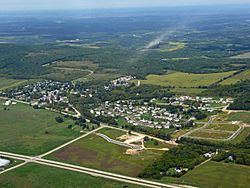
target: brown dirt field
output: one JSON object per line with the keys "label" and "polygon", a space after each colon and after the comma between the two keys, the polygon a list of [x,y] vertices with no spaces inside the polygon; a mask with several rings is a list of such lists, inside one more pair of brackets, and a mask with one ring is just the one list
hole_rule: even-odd
{"label": "brown dirt field", "polygon": [[85,149],[84,150],[79,147],[73,145],[70,147],[68,147],[55,153],[53,156],[61,160],[63,160],[67,161],[71,159],[72,159],[72,155],[68,155],[70,154],[74,154],[76,160],[79,159],[83,159],[83,157],[85,161],[91,162],[95,162],[97,154],[99,154],[96,152],[91,150]]}

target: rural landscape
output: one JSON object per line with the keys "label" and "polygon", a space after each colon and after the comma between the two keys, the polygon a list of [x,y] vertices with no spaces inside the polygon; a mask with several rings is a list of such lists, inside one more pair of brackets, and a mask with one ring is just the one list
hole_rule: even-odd
{"label": "rural landscape", "polygon": [[0,187],[7,188],[79,187],[90,188],[137,188],[141,187],[166,188],[248,188],[250,183],[250,5],[225,5],[212,6],[176,6],[139,7],[99,8],[87,10],[0,11]]}

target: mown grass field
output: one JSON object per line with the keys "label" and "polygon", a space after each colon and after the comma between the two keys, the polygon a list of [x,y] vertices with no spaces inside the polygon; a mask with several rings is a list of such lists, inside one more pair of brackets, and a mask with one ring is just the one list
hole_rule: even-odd
{"label": "mown grass field", "polygon": [[234,71],[229,71],[231,72],[214,73],[208,74],[193,74],[181,72],[175,72],[164,75],[148,75],[145,80],[141,80],[142,85],[143,84],[154,85],[166,86],[185,87],[191,87],[208,86],[234,73]]}
{"label": "mown grass field", "polygon": [[3,90],[18,86],[19,85],[24,83],[28,81],[26,80],[19,80],[4,78],[0,77],[0,90]]}
{"label": "mown grass field", "polygon": [[6,107],[9,110],[4,110],[5,106],[1,105],[4,101],[0,99],[0,151],[14,152],[15,153],[30,155],[36,155],[41,154],[62,144],[80,135],[79,130],[76,129],[72,130],[67,128],[68,125],[75,123],[70,119],[65,119],[64,123],[59,124],[55,121],[55,117],[60,116],[59,114],[52,112],[44,110],[36,110],[29,106],[24,104],[18,103],[17,105],[13,105]]}
{"label": "mown grass field", "polygon": [[225,80],[220,83],[222,85],[226,85],[235,84],[240,81],[243,80],[249,79],[250,77],[250,70],[247,70],[243,72],[230,78]]}
{"label": "mown grass field", "polygon": [[250,112],[235,112],[231,113],[228,117],[228,120],[231,121],[242,121],[242,122],[250,124]]}
{"label": "mown grass field", "polygon": [[180,178],[171,178],[169,177],[162,179],[162,182],[169,183],[169,182],[174,183],[178,183],[191,185],[203,188],[230,188],[228,187],[237,188],[248,188],[249,186],[250,178],[249,173],[250,175],[250,167],[248,166],[244,166],[240,165],[217,162],[210,161],[205,164],[198,167],[184,175]]}
{"label": "mown grass field", "polygon": [[70,188],[68,187],[75,188],[79,187],[86,188],[121,188],[125,186],[136,188],[140,186],[138,186],[125,183],[121,182],[118,182],[106,179],[95,177],[84,174],[79,173],[65,170],[51,167],[43,166],[36,164],[28,164],[11,171],[4,174],[0,176],[0,187],[5,188],[26,188],[30,187],[35,188],[42,188],[46,187],[53,188]]}
{"label": "mown grass field", "polygon": [[225,139],[229,138],[232,134],[233,133],[226,132],[220,131],[222,132],[216,132],[206,129],[201,129],[203,130],[198,130],[189,135],[189,136],[194,137],[204,138],[211,139]]}
{"label": "mown grass field", "polygon": [[52,159],[71,163],[92,168],[109,171],[111,172],[123,174],[125,175],[136,176],[143,171],[146,166],[150,164],[161,156],[163,152],[161,151],[152,151],[146,150],[136,154],[130,155],[126,154],[127,148],[113,144],[108,142],[102,138],[96,135],[89,135],[83,139],[68,146],[54,153],[47,158]]}

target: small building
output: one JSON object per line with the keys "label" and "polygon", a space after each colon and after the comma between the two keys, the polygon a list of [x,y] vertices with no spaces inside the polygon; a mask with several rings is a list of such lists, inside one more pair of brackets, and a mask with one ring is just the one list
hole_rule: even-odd
{"label": "small building", "polygon": [[9,160],[0,158],[0,168],[3,168],[9,165],[10,163],[10,161]]}
{"label": "small building", "polygon": [[7,106],[8,106],[12,103],[11,102],[9,99],[8,101],[6,101],[4,105]]}

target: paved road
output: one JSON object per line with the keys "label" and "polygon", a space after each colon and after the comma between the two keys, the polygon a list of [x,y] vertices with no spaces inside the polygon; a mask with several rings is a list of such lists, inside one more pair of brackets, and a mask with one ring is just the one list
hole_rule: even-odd
{"label": "paved road", "polygon": [[[129,183],[155,188],[182,188],[187,187],[191,188],[191,186],[179,185],[173,185],[160,183],[147,180],[143,180],[143,179],[126,176],[112,173],[94,169],[78,166],[65,163],[42,159],[39,157],[33,157],[22,155],[5,152],[0,152],[0,155],[4,157],[25,161],[25,163],[35,163],[48,166],[59,168],[63,169],[82,173],[87,174],[98,177],[107,178],[105,179],[110,179],[127,183]],[[3,173],[7,171],[3,171],[2,173]],[[21,166],[21,165],[22,164],[18,165]]]}

